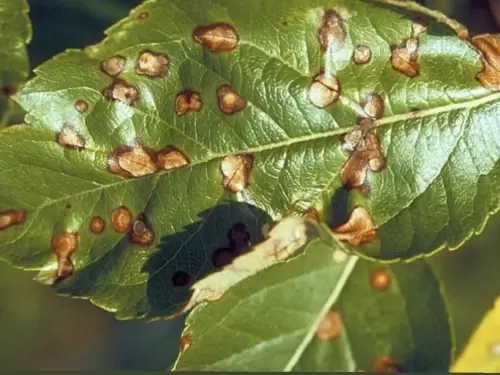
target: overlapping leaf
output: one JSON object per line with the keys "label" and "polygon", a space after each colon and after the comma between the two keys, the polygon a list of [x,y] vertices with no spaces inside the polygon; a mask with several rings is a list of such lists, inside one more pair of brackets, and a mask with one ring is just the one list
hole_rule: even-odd
{"label": "overlapping leaf", "polygon": [[[427,253],[446,244],[455,247],[482,226],[489,213],[498,209],[498,195],[494,192],[499,177],[498,92],[477,79],[485,67],[480,53],[467,40],[465,30],[443,17],[423,9],[410,2],[318,0],[282,1],[201,1],[159,0],[146,2],[108,31],[108,39],[83,51],[71,50],[42,65],[17,99],[28,112],[29,128],[17,128],[0,134],[0,212],[22,214],[23,222],[0,232],[0,256],[17,266],[43,270],[39,278],[52,283],[55,270],[67,278],[54,286],[60,292],[87,298],[123,318],[167,315],[176,312],[188,298],[187,285],[174,287],[172,279],[190,282],[212,270],[211,254],[228,244],[227,233],[238,221],[245,225],[253,243],[261,239],[261,226],[291,213],[315,208],[328,220],[334,191],[343,184],[343,171],[360,179],[368,166],[342,167],[355,156],[345,152],[341,141],[361,117],[374,116],[371,147],[376,133],[382,148],[372,147],[382,171],[366,173],[367,195],[350,203],[366,205],[378,230],[379,244],[367,252],[381,258],[410,257]],[[112,213],[123,208],[130,212],[130,220],[139,220],[149,239],[142,247],[130,240],[134,233],[113,231]],[[152,160],[166,147],[175,146],[184,156],[179,159],[184,168],[159,172]],[[239,182],[232,183],[222,176],[238,163],[243,164]],[[325,108],[316,107],[325,87],[335,102]],[[106,170],[118,157],[127,171],[118,176]],[[216,39],[197,27],[217,24],[222,28]],[[323,71],[336,77],[339,89],[316,77]],[[50,244],[66,249],[58,262]],[[405,56],[417,39],[417,56]],[[414,70],[413,78],[393,67]],[[219,89],[230,85],[229,96]],[[99,231],[95,233],[88,229],[92,222]],[[495,79],[497,73],[490,71],[487,78]],[[391,64],[391,53],[400,59]]]}

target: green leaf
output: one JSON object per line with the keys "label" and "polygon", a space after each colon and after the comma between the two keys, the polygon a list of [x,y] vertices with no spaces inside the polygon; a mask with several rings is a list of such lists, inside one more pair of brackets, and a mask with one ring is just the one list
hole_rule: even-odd
{"label": "green leaf", "polygon": [[[190,344],[178,358],[175,369],[182,371],[281,371],[288,370],[312,372],[317,371],[370,371],[373,367],[385,365],[385,358],[390,358],[396,367],[405,371],[448,371],[451,354],[451,335],[445,307],[438,284],[427,265],[423,261],[385,267],[363,260],[356,261],[356,256],[350,256],[345,262],[335,263],[332,259],[332,245],[317,238],[307,245],[304,253],[285,263],[278,264],[244,280],[229,290],[218,302],[198,307],[188,317],[184,334]],[[324,331],[321,342],[315,335],[322,318],[331,309],[340,315],[341,322],[333,322],[342,327],[329,327],[333,332]],[[372,281],[377,274],[379,281]]]}
{"label": "green leaf", "polygon": [[[190,283],[212,271],[211,257],[218,248],[228,246],[227,233],[236,222],[244,223],[254,244],[262,239],[262,225],[315,207],[326,221],[333,212],[350,211],[356,204],[367,207],[380,240],[361,250],[370,256],[389,259],[420,256],[446,245],[456,247],[482,226],[490,212],[498,210],[499,198],[495,188],[499,178],[498,102],[500,95],[490,83],[498,74],[490,68],[485,77],[479,75],[484,69],[482,58],[466,38],[466,30],[450,20],[410,2],[347,0],[247,1],[239,0],[197,1],[166,0],[146,2],[109,30],[105,41],[84,51],[70,50],[40,66],[17,100],[29,112],[25,120],[32,126],[0,133],[0,211],[5,221],[23,212],[24,222],[0,233],[0,257],[19,267],[42,270],[39,279],[51,284],[59,293],[86,298],[122,318],[159,317],[176,313],[189,297],[188,285],[174,287],[174,280]],[[386,158],[385,169],[367,174],[368,197],[351,194],[349,208],[333,197],[347,175],[361,180],[367,167],[366,157],[377,171]],[[315,78],[323,70],[336,76],[340,87],[340,98],[328,108],[318,108],[322,92],[328,91],[327,100],[336,100],[337,93],[331,77]],[[405,63],[404,41],[419,33],[418,60]],[[112,212],[122,219],[139,220],[140,239],[128,225],[113,231]],[[201,46],[211,40],[205,26],[223,22],[211,32],[227,33],[214,40],[221,45]],[[373,92],[383,100],[383,118],[361,121],[362,130],[353,128],[361,116],[380,116],[380,102]],[[166,171],[154,165],[155,157],[164,168],[166,158],[184,167]],[[393,69],[390,58],[392,45],[397,45],[394,61],[413,78]],[[352,143],[358,133],[365,136],[365,142]],[[358,147],[352,156],[343,150],[348,146]],[[358,62],[365,59],[366,65],[351,62],[354,51]],[[372,57],[367,61],[367,50],[356,46],[369,46]],[[106,169],[109,164],[121,174],[112,174]],[[88,230],[93,216],[93,223],[99,234]],[[412,25],[415,17],[427,27]],[[363,162],[354,169],[352,160]],[[211,52],[219,48],[230,52]]]}
{"label": "green leaf", "polygon": [[27,0],[0,0],[0,110],[0,126],[6,125],[11,120],[18,121],[20,109],[16,103],[9,99],[9,96],[18,90],[20,85],[26,81],[29,71],[29,63],[26,48],[26,44],[31,40],[31,26],[28,14],[28,7]]}

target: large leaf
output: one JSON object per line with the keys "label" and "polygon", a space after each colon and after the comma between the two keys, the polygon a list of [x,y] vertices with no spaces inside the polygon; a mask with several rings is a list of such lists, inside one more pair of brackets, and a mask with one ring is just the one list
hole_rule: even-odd
{"label": "large leaf", "polygon": [[28,76],[29,65],[26,48],[26,44],[31,40],[31,26],[28,15],[28,7],[27,0],[0,0],[0,126],[4,125],[20,111],[18,105],[13,101],[9,99],[9,96],[14,94],[26,80]]}
{"label": "large leaf", "polygon": [[[333,193],[342,185],[363,186],[364,194],[354,194],[350,204],[367,206],[381,241],[362,251],[381,258],[414,257],[447,245],[455,248],[483,225],[489,213],[498,209],[499,148],[497,74],[495,38],[488,38],[473,48],[462,27],[411,2],[350,0],[250,1],[236,0],[202,1],[160,0],[146,2],[111,29],[103,42],[84,51],[71,50],[42,65],[17,99],[29,113],[25,120],[32,126],[0,133],[0,212],[11,227],[0,233],[0,256],[16,266],[42,270],[40,278],[62,293],[86,298],[124,318],[174,314],[188,299],[188,284],[214,269],[210,260],[216,249],[228,246],[227,233],[238,221],[245,225],[252,243],[260,240],[263,224],[315,207],[325,220],[331,218]],[[341,202],[333,198],[334,212],[341,212]],[[485,51],[486,69],[478,50]]]}
{"label": "large leaf", "polygon": [[424,262],[383,267],[365,260],[356,261],[356,257],[350,256],[341,262],[332,260],[336,246],[317,238],[307,245],[304,253],[286,263],[281,263],[246,279],[232,288],[216,303],[201,306],[193,311],[187,320],[187,327],[183,335],[183,350],[174,369],[185,371],[280,371],[287,370],[340,372],[361,370],[448,371],[451,354],[451,340],[447,314],[437,282]]}

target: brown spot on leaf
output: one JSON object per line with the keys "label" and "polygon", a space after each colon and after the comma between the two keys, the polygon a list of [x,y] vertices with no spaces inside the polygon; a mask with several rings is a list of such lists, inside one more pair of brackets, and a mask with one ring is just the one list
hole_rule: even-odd
{"label": "brown spot on leaf", "polygon": [[341,334],[343,326],[342,319],[339,313],[335,311],[329,311],[325,316],[317,329],[316,333],[316,337],[321,341],[330,341],[336,338]]}
{"label": "brown spot on leaf", "polygon": [[380,358],[376,358],[371,371],[376,372],[401,372],[401,370],[394,362],[391,358],[387,357],[378,357]]}
{"label": "brown spot on leaf", "polygon": [[125,104],[129,105],[133,105],[137,101],[139,97],[139,92],[137,88],[131,85],[126,82],[121,80],[117,80],[103,90],[103,94],[106,99],[111,100],[116,100],[120,101]]}
{"label": "brown spot on leaf", "polygon": [[82,150],[85,148],[85,141],[82,135],[75,131],[75,130],[70,124],[65,124],[57,135],[56,139],[59,144],[64,147],[69,149]]}
{"label": "brown spot on leaf", "polygon": [[179,350],[181,354],[183,354],[188,350],[192,343],[192,339],[190,335],[185,335],[181,337],[179,346]]}
{"label": "brown spot on leaf", "polygon": [[132,243],[142,246],[146,247],[151,245],[154,241],[155,236],[153,231],[150,226],[145,217],[142,217],[133,222],[132,229],[129,233],[129,238]]}
{"label": "brown spot on leaf", "polygon": [[366,114],[370,117],[375,119],[379,119],[383,116],[384,112],[384,102],[382,98],[378,95],[373,93],[368,95],[367,96],[365,100],[363,108]]}
{"label": "brown spot on leaf", "polygon": [[495,90],[500,90],[500,35],[484,34],[486,35],[478,35],[471,39],[471,43],[478,51],[481,55],[484,66],[483,70],[477,75],[477,78],[481,84],[490,89]]}
{"label": "brown spot on leaf", "polygon": [[178,94],[176,98],[175,105],[175,109],[176,113],[180,116],[185,114],[189,112],[197,112],[201,110],[202,104],[201,97],[199,93],[187,90]]}
{"label": "brown spot on leaf", "polygon": [[237,31],[232,25],[225,23],[217,23],[209,25],[200,26],[193,30],[193,37],[196,42],[212,52],[229,52],[233,50],[238,46],[239,40],[239,36]]}
{"label": "brown spot on leaf", "polygon": [[189,274],[187,272],[180,270],[182,271],[176,271],[172,277],[172,282],[174,286],[179,287],[185,286],[189,284],[191,278]]}
{"label": "brown spot on leaf", "polygon": [[231,249],[237,252],[240,252],[251,247],[250,236],[245,224],[240,222],[236,222],[229,230],[227,235]]}
{"label": "brown spot on leaf", "polygon": [[309,99],[313,105],[319,108],[325,108],[331,105],[336,102],[339,98],[340,94],[340,88],[339,84],[337,80],[334,76],[330,75],[326,75],[323,73],[321,73],[314,78],[314,79],[309,90]]}
{"label": "brown spot on leaf", "polygon": [[372,220],[367,210],[363,207],[356,207],[352,212],[347,222],[339,227],[333,229],[333,233],[338,240],[345,241],[350,245],[355,247],[375,241],[377,237],[376,229]]}
{"label": "brown spot on leaf", "polygon": [[72,274],[74,268],[73,264],[71,260],[71,255],[78,247],[78,233],[60,232],[53,236],[51,243],[51,249],[55,254],[57,258],[57,267],[56,276],[54,282],[60,281],[66,278]]}
{"label": "brown spot on leaf", "polygon": [[119,233],[124,233],[128,232],[131,228],[132,222],[132,214],[128,208],[121,206],[112,211],[111,216],[111,223],[114,230]]}
{"label": "brown spot on leaf", "polygon": [[12,226],[22,224],[25,220],[26,212],[23,210],[10,210],[6,211],[0,212],[0,231]]}
{"label": "brown spot on leaf", "polygon": [[329,9],[324,11],[323,22],[319,30],[318,35],[319,41],[322,49],[326,51],[329,48],[334,51],[340,48],[344,43],[346,36],[341,16],[333,9]]}
{"label": "brown spot on leaf", "polygon": [[90,228],[91,232],[96,233],[94,234],[99,234],[103,232],[105,228],[105,221],[99,216],[93,216],[90,222]]}
{"label": "brown spot on leaf", "polygon": [[419,44],[418,39],[413,38],[409,38],[401,44],[397,46],[393,47],[391,57],[391,63],[393,68],[399,72],[411,78],[415,77],[419,74],[418,53],[418,48]]}
{"label": "brown spot on leaf", "polygon": [[137,144],[133,147],[127,146],[122,146],[118,148],[112,153],[108,159],[108,169],[111,173],[118,174],[128,177],[140,177],[152,174],[157,172],[156,157],[153,151],[146,148],[139,144]]}
{"label": "brown spot on leaf", "polygon": [[358,45],[354,51],[353,56],[353,60],[356,64],[361,65],[363,65],[369,63],[372,55],[371,50],[368,46],[362,45]]}
{"label": "brown spot on leaf", "polygon": [[189,160],[185,154],[174,146],[167,146],[157,154],[157,166],[162,169],[166,170],[170,170],[180,168],[189,165]]}
{"label": "brown spot on leaf", "polygon": [[314,208],[310,208],[305,212],[304,217],[305,217],[313,221],[319,222],[320,220],[320,215],[318,211]]}
{"label": "brown spot on leaf", "polygon": [[11,96],[15,95],[18,91],[19,90],[19,86],[12,84],[8,84],[2,87],[2,91],[5,95],[10,97]]}
{"label": "brown spot on leaf", "polygon": [[221,164],[221,170],[223,177],[223,187],[234,193],[243,191],[249,184],[250,177],[253,166],[253,156],[248,154],[244,155],[230,155],[224,158]]}
{"label": "brown spot on leaf", "polygon": [[101,66],[102,71],[106,74],[110,76],[115,77],[119,75],[124,70],[126,59],[122,56],[117,55],[102,61]]}
{"label": "brown spot on leaf", "polygon": [[149,13],[147,12],[141,12],[138,16],[137,18],[141,20],[144,20],[149,18]]}
{"label": "brown spot on leaf", "polygon": [[145,75],[152,78],[157,78],[165,76],[168,70],[169,64],[170,63],[169,59],[165,54],[148,51],[143,51],[139,56],[136,66],[136,73],[140,75]]}
{"label": "brown spot on leaf", "polygon": [[370,277],[370,285],[374,288],[380,291],[384,291],[388,290],[391,285],[392,281],[392,277],[389,272],[386,268],[380,267],[382,268],[377,268],[372,271]]}
{"label": "brown spot on leaf", "polygon": [[88,109],[88,103],[84,100],[76,100],[74,104],[75,109],[79,112],[82,113],[86,112]]}
{"label": "brown spot on leaf", "polygon": [[227,85],[221,85],[217,90],[218,105],[222,112],[229,114],[233,114],[241,111],[245,108],[247,103],[245,99],[237,92],[231,87]]}
{"label": "brown spot on leaf", "polygon": [[231,263],[237,256],[237,254],[233,250],[229,248],[224,247],[216,250],[212,255],[211,260],[212,258],[212,263],[215,268],[221,268]]}

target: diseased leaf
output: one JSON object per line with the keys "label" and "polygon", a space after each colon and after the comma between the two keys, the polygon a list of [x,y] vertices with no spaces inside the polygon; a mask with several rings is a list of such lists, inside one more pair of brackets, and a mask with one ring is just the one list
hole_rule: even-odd
{"label": "diseased leaf", "polygon": [[187,326],[183,334],[181,354],[174,369],[182,371],[308,371],[386,371],[392,369],[399,371],[448,371],[451,354],[451,335],[445,307],[439,287],[427,265],[421,261],[410,264],[382,266],[360,259],[354,267],[357,257],[349,256],[336,263],[334,253],[342,250],[323,239],[316,239],[307,245],[304,253],[284,263],[278,264],[247,278],[232,288],[217,302],[196,308],[187,319]]}
{"label": "diseased leaf", "polygon": [[[232,0],[205,1],[149,0],[108,31],[108,37],[97,46],[65,52],[37,68],[35,77],[16,99],[29,112],[25,120],[32,126],[0,133],[0,211],[9,228],[0,233],[0,256],[15,266],[42,270],[38,278],[62,293],[89,299],[121,318],[159,317],[177,313],[189,298],[189,285],[215,269],[211,257],[221,248],[231,248],[226,234],[237,224],[244,224],[252,244],[262,241],[262,225],[315,208],[321,219],[328,220],[343,207],[333,194],[344,184],[353,189],[347,213],[353,215],[355,206],[364,207],[363,222],[373,224],[366,234],[379,241],[359,249],[370,256],[389,259],[420,256],[447,245],[454,248],[482,227],[489,213],[498,210],[499,154],[498,36],[484,36],[471,42],[464,27],[411,2],[347,0],[254,1]],[[23,223],[11,221],[12,213],[23,212]],[[66,240],[55,247],[53,238]]]}
{"label": "diseased leaf", "polygon": [[28,14],[28,7],[27,0],[0,0],[0,110],[0,126],[6,125],[10,120],[15,121],[22,120],[22,116],[23,112],[15,102],[9,99],[27,79],[29,67],[26,45],[31,40],[31,26]]}

